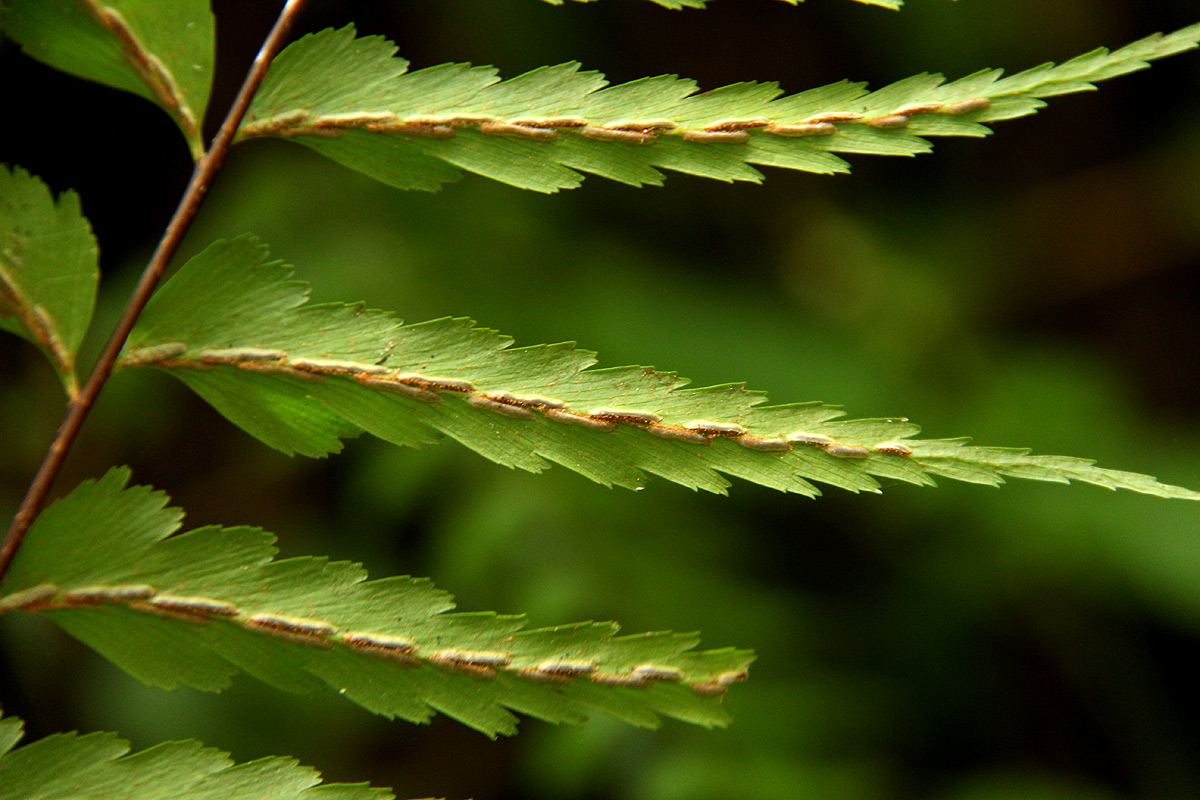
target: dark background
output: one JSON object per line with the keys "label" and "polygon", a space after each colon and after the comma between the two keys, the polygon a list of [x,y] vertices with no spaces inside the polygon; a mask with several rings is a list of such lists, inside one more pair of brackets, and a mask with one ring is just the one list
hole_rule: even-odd
{"label": "dark background", "polygon": [[[427,574],[469,609],[528,613],[535,624],[617,618],[627,630],[703,630],[705,646],[752,646],[760,655],[751,681],[727,696],[736,723],[713,733],[670,721],[653,733],[602,720],[566,729],[527,719],[518,738],[493,742],[443,717],[427,728],[381,720],[332,696],[298,700],[242,678],[224,695],[146,689],[38,618],[0,619],[0,702],[37,736],[60,730],[117,730],[141,748],[164,739],[195,737],[243,758],[290,753],[335,779],[394,786],[399,797],[680,799],[767,798],[984,800],[1200,797],[1200,509],[1194,504],[1054,485],[887,487],[881,497],[831,491],[816,502],[737,483],[728,498],[698,495],[657,480],[641,493],[605,489],[558,468],[536,477],[488,464],[453,443],[411,452],[363,438],[328,460],[288,459],[251,440],[163,374],[121,374],[109,384],[59,483],[60,492],[121,462],[187,509],[189,524],[255,524],[279,533],[285,555],[322,554],[364,562],[373,574]],[[664,188],[635,189],[590,177],[579,190],[543,197],[469,176],[434,195],[393,191],[286,142],[251,143],[234,151],[184,249],[190,255],[214,239],[254,231],[312,283],[316,300],[363,300],[415,320],[465,313],[528,344],[572,339],[599,352],[602,365],[653,364],[707,384],[742,379],[781,402],[818,399],[846,405],[851,416],[911,416],[933,438],[969,434],[980,442],[1070,454],[1200,488],[1200,321],[1200,52],[1052,101],[1038,116],[998,124],[994,138],[937,141],[934,153],[910,159],[851,156],[852,175],[824,176],[770,170],[762,187],[670,175]],[[705,89],[741,80],[778,80],[789,93],[847,77],[879,86],[926,69],[957,77],[991,65],[1017,70],[1196,22],[1194,3],[1177,0],[912,0],[900,14],[839,0],[715,0],[710,10],[673,12],[632,0],[554,7],[531,0],[313,2],[302,30],[347,24],[394,39],[416,68],[452,60],[495,64],[504,76],[572,58],[618,82],[665,71],[696,78]],[[112,323],[191,172],[186,150],[166,116],[142,100],[61,75],[0,46],[0,161],[22,165],[58,190],[77,189],[101,243],[104,277],[97,329]],[[0,344],[0,512],[14,509],[63,413],[56,380],[33,349],[7,335]],[[219,69],[210,118],[222,113],[279,4],[218,1]]]}

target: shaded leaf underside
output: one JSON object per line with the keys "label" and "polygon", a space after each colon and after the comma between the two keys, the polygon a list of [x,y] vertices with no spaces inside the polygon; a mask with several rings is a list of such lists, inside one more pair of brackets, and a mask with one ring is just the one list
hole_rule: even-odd
{"label": "shaded leaf underside", "polygon": [[19,44],[28,56],[69,73],[141,96],[163,108],[179,126],[196,158],[204,152],[201,127],[209,97],[215,54],[215,22],[207,0],[104,0],[8,0],[0,6],[0,30]]}
{"label": "shaded leaf underside", "polygon": [[580,722],[597,710],[638,726],[657,727],[660,714],[711,727],[729,722],[720,700],[730,685],[745,678],[751,653],[732,649],[695,651],[696,635],[661,633],[616,637],[616,624],[591,622],[526,630],[522,618],[488,613],[451,613],[453,599],[421,578],[397,577],[368,581],[360,565],[309,557],[275,560],[274,536],[258,529],[205,527],[174,536],[183,514],[165,506],[166,496],[142,486],[125,488],[130,471],[119,467],[97,481],[87,481],[39,516],[0,589],[0,613],[21,609],[43,614],[137,678],[154,686],[222,690],[239,670],[286,691],[306,693],[330,688],[376,714],[425,723],[439,710],[489,735],[515,733],[516,719],[508,708],[555,722]]}
{"label": "shaded leaf underside", "polygon": [[16,166],[12,170],[0,164],[0,329],[11,331],[37,345],[47,356],[70,393],[76,386],[75,357],[91,319],[98,280],[98,247],[75,192],[64,192],[56,202],[45,183]]}
{"label": "shaded leaf underside", "polygon": [[661,184],[664,169],[727,181],[761,181],[760,165],[823,173],[848,172],[848,164],[834,153],[909,155],[930,151],[929,136],[986,136],[991,130],[983,124],[1032,114],[1044,104],[1040,98],[1092,89],[1095,82],[1143,69],[1148,62],[1194,48],[1200,37],[1200,23],[1166,36],[1156,34],[1113,52],[1101,48],[1059,65],[1047,64],[1007,77],[994,68],[948,83],[938,74],[919,74],[872,92],[863,84],[844,81],[785,97],[777,83],[739,83],[699,94],[695,81],[662,75],[610,87],[602,76],[571,63],[541,68],[502,82],[493,68],[451,63],[409,72],[407,60],[395,57],[396,47],[381,37],[355,38],[354,29],[326,30],[295,41],[277,57],[238,134],[242,139],[266,136],[290,138],[354,169],[399,188],[432,190],[468,171],[522,188],[548,192],[580,185],[584,171],[633,185]]}
{"label": "shaded leaf underside", "polygon": [[[651,0],[651,2],[669,9],[677,10],[685,8],[694,8],[701,9],[706,7],[709,0]],[[860,3],[884,7],[891,9],[898,9],[903,6],[904,0],[853,0]],[[553,5],[562,5],[565,0],[545,0],[543,1]],[[791,5],[796,5],[804,0],[781,0]],[[592,2],[595,0],[571,0],[580,3]]]}
{"label": "shaded leaf underside", "polygon": [[21,720],[11,716],[0,718],[0,796],[8,800],[40,800],[86,796],[94,800],[173,800],[185,796],[191,800],[227,800],[238,796],[268,800],[390,800],[392,793],[362,784],[322,784],[320,773],[289,758],[269,757],[236,765],[228,754],[190,741],[165,743],[131,755],[129,743],[109,733],[55,734],[13,750],[23,734]]}
{"label": "shaded leaf underside", "polygon": [[364,431],[398,445],[420,446],[447,435],[497,463],[537,472],[555,462],[606,485],[641,486],[648,472],[694,489],[724,493],[730,475],[784,491],[816,496],[814,481],[854,491],[879,491],[878,477],[931,486],[934,475],[993,486],[1010,476],[1066,483],[1075,480],[1166,497],[1200,499],[1200,493],[1159,483],[1149,476],[1095,467],[1088,459],[1030,455],[1026,448],[971,447],[965,439],[918,440],[919,427],[904,419],[840,420],[842,409],[818,403],[764,406],[766,396],[737,384],[688,389],[684,379],[643,366],[593,370],[594,356],[570,343],[514,348],[510,339],[457,318],[403,326],[392,314],[345,305],[307,305],[307,285],[290,280],[291,268],[268,260],[266,248],[250,236],[215,244],[191,260],[153,297],[121,356],[123,366],[153,366],[176,376],[247,432],[282,452],[318,456],[341,449],[340,437]]}

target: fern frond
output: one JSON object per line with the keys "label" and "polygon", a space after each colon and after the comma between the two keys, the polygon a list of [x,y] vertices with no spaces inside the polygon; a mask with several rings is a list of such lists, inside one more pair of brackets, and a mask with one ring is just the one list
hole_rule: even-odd
{"label": "fern frond", "polygon": [[566,344],[511,348],[512,340],[457,318],[404,326],[391,314],[345,305],[306,305],[307,286],[291,280],[291,268],[269,259],[265,246],[250,237],[215,244],[183,266],[149,303],[120,360],[124,366],[151,366],[172,373],[247,432],[282,452],[318,456],[340,449],[339,436],[365,431],[395,444],[417,446],[447,435],[497,463],[537,472],[556,462],[605,485],[640,486],[648,472],[695,489],[724,493],[730,475],[784,491],[816,496],[815,481],[855,491],[879,491],[878,477],[929,485],[935,476],[999,485],[1006,476],[1065,482],[1076,480],[1166,497],[1200,499],[1200,493],[1159,483],[1148,476],[1099,468],[1084,459],[1028,455],[1029,451],[969,446],[962,440],[915,440],[919,428],[905,419],[842,421],[840,408],[814,403],[763,407],[766,396],[737,384],[691,389],[676,375],[638,366],[593,370],[594,354]]}
{"label": "fern frond", "polygon": [[182,130],[195,159],[205,152],[201,128],[210,93],[215,55],[215,22],[207,0],[174,0],[168,3],[135,0],[8,0],[0,6],[0,31],[18,43],[27,55],[48,65],[83,78],[136,94],[162,107]]}
{"label": "fern frond", "polygon": [[1041,98],[1094,88],[1093,83],[1145,68],[1149,62],[1194,48],[1200,39],[1200,23],[1167,36],[1156,34],[1112,52],[1102,48],[1057,66],[1046,64],[1003,79],[1001,70],[985,70],[947,84],[940,74],[919,74],[870,93],[864,84],[844,81],[785,97],[776,83],[740,83],[698,94],[695,82],[673,76],[647,78],[611,87],[598,72],[581,71],[577,63],[541,68],[503,82],[492,68],[450,63],[408,73],[408,62],[394,57],[396,47],[380,37],[355,38],[352,27],[309,35],[287,47],[276,60],[239,132],[242,139],[270,136],[293,139],[338,162],[399,188],[434,190],[466,170],[518,187],[547,192],[579,186],[584,171],[634,185],[662,183],[662,168],[725,181],[761,181],[758,165],[822,173],[847,172],[848,164],[834,153],[909,155],[930,151],[929,136],[984,136],[992,132],[983,123],[1029,115],[1044,105]]}
{"label": "fern frond", "polygon": [[0,588],[0,613],[21,609],[44,614],[138,679],[156,686],[222,690],[239,669],[286,691],[307,692],[329,687],[376,714],[426,723],[438,710],[492,736],[517,730],[511,709],[556,722],[581,722],[598,710],[634,725],[657,728],[659,714],[710,727],[729,722],[719,700],[732,683],[745,679],[751,653],[732,649],[695,651],[696,635],[661,633],[616,637],[616,624],[592,622],[525,630],[522,618],[488,613],[451,613],[453,599],[424,580],[405,577],[368,581],[360,565],[317,558],[275,559],[274,536],[258,529],[207,527],[176,535],[183,512],[165,507],[166,495],[143,486],[126,488],[130,471],[118,467],[97,481],[87,481],[39,515]]}
{"label": "fern frond", "polygon": [[0,796],[8,800],[39,800],[68,797],[111,798],[125,800],[225,800],[236,797],[253,797],[268,800],[314,800],[319,797],[346,800],[391,800],[394,796],[389,791],[362,784],[323,784],[319,771],[299,765],[293,758],[269,757],[237,765],[228,754],[192,741],[168,742],[131,755],[129,743],[110,733],[56,734],[14,749],[23,735],[23,724],[17,717],[0,717]]}
{"label": "fern frond", "polygon": [[12,169],[0,164],[0,330],[7,330],[37,345],[52,363],[69,395],[76,395],[75,356],[91,321],[99,277],[98,248],[90,226],[81,211],[79,197],[73,192],[65,192],[56,200],[41,180],[18,167]]}
{"label": "fern frond", "polygon": [[[650,1],[669,9],[678,10],[685,8],[695,8],[702,9],[706,7],[708,0],[652,0]],[[853,0],[856,2],[893,9],[899,9],[903,4],[903,0]],[[542,0],[553,5],[562,5],[565,0]],[[804,0],[781,0],[791,5],[797,5]],[[595,0],[571,0],[580,3],[592,2]]]}

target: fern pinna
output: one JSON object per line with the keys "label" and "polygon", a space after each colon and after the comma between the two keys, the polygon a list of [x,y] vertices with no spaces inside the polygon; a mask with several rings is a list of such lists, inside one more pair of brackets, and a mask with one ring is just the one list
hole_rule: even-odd
{"label": "fern pinna", "polygon": [[842,410],[818,402],[769,406],[764,395],[737,384],[691,389],[677,376],[641,366],[593,370],[594,354],[567,344],[511,348],[512,341],[459,318],[403,326],[393,315],[350,305],[307,305],[307,286],[291,279],[291,268],[269,259],[265,246],[249,237],[215,244],[188,262],[155,296],[129,340],[122,365],[167,370],[253,436],[286,453],[321,456],[341,449],[340,437],[366,431],[395,444],[420,446],[445,434],[495,462],[536,472],[555,462],[604,484],[639,487],[648,472],[692,488],[723,493],[728,485],[720,472],[784,491],[816,496],[814,481],[854,491],[879,491],[878,477],[932,486],[933,476],[996,485],[1006,476],[1063,482],[1076,480],[1167,497],[1200,499],[1195,491],[1160,484],[1147,476],[1095,467],[1087,459],[1030,455],[1027,449],[970,446],[964,439],[919,440],[919,427],[905,419],[841,420]]}
{"label": "fern pinna", "polygon": [[[288,3],[216,139],[203,136],[215,68],[215,20],[205,0],[157,4],[138,0],[0,1],[0,30],[32,57],[58,69],[138,95],[161,107],[180,131],[198,168],[184,203],[89,379],[81,381],[77,362],[92,320],[99,282],[98,245],[74,192],[55,196],[41,179],[17,165],[0,167],[0,324],[44,353],[69,398],[70,414],[0,550],[0,615],[21,612],[45,617],[147,685],[221,691],[239,672],[291,693],[334,692],[378,715],[423,723],[443,713],[491,737],[516,732],[517,713],[576,724],[598,713],[638,727],[657,727],[663,716],[705,727],[725,727],[732,717],[724,699],[748,678],[753,652],[736,648],[698,649],[698,635],[663,632],[619,636],[616,623],[590,621],[530,629],[519,615],[454,611],[453,599],[426,580],[403,575],[369,581],[361,565],[315,557],[276,558],[275,537],[257,528],[207,526],[180,533],[183,513],[118,466],[40,510],[64,457],[110,371],[158,370],[174,376],[247,433],[279,452],[323,458],[364,432],[396,445],[424,447],[447,436],[495,463],[536,473],[556,463],[603,485],[640,488],[654,475],[695,490],[724,494],[733,477],[789,493],[818,496],[822,485],[867,493],[896,482],[931,486],[937,477],[995,486],[1010,477],[1066,483],[1077,481],[1167,498],[1200,499],[1200,493],[1076,458],[970,444],[967,439],[922,439],[908,419],[843,420],[841,408],[814,401],[776,405],[739,383],[693,388],[673,373],[642,366],[597,369],[595,355],[570,343],[514,347],[512,340],[460,316],[407,325],[390,313],[354,304],[309,304],[307,288],[251,234],[211,243],[154,291],[229,146],[267,138],[289,140],[393,187],[433,191],[470,173],[543,194],[579,186],[587,173],[633,186],[660,185],[667,170],[724,181],[760,182],[762,166],[826,174],[849,171],[843,154],[913,155],[930,151],[932,136],[988,136],[994,123],[1035,113],[1049,97],[1079,91],[1197,46],[1200,24],[1010,75],[986,69],[952,81],[924,72],[876,90],[845,80],[786,96],[776,83],[744,82],[702,92],[694,81],[668,75],[615,84],[571,61],[502,80],[493,68],[452,63],[412,70],[388,40],[343,27],[303,36],[278,52],[302,0]],[[129,745],[105,734],[51,736],[20,748],[21,723],[0,715],[0,797],[12,797],[384,797],[386,792],[361,785],[323,784],[315,771],[281,758],[241,763],[191,742],[170,743],[129,755]],[[668,9],[703,8],[707,0],[653,0]],[[902,0],[857,0],[898,9]]]}

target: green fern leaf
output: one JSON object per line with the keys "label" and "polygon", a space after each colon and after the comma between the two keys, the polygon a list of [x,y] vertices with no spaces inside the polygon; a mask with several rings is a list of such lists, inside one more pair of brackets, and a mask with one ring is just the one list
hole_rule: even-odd
{"label": "green fern leaf", "polygon": [[71,396],[76,393],[75,357],[92,317],[99,275],[97,245],[87,220],[82,216],[78,195],[66,191],[56,202],[45,183],[18,167],[11,170],[0,164],[0,329],[11,331],[40,347],[50,361]]}
{"label": "green fern leaf", "polygon": [[150,0],[9,0],[0,6],[0,30],[19,44],[26,54],[52,67],[138,95],[162,107],[180,127],[196,159],[204,152],[201,127],[209,98],[215,55],[215,23],[207,0],[176,0],[166,3]]}
{"label": "green fern leaf", "polygon": [[676,375],[638,366],[595,370],[593,354],[566,344],[511,348],[512,340],[457,318],[404,326],[391,314],[345,305],[306,305],[307,286],[291,280],[291,268],[268,260],[267,248],[250,236],[215,244],[185,264],[149,303],[121,358],[122,366],[153,366],[176,376],[247,432],[282,452],[318,456],[340,449],[339,437],[365,431],[398,445],[420,446],[445,434],[497,463],[537,472],[556,462],[603,484],[639,487],[649,472],[694,489],[724,493],[730,475],[784,491],[816,496],[814,481],[855,491],[879,491],[878,477],[929,485],[935,476],[999,485],[1007,476],[1064,482],[1079,481],[1166,497],[1200,499],[1200,493],[1162,484],[1147,476],[1099,468],[1084,459],[1030,455],[1027,450],[967,446],[964,440],[916,440],[920,428],[904,419],[840,421],[841,409],[817,403],[763,407],[766,396],[737,384],[691,389]]}
{"label": "green fern leaf", "polygon": [[1200,39],[1200,23],[1166,36],[1156,34],[1115,51],[1099,49],[1057,66],[1047,64],[1003,79],[1001,70],[985,70],[947,84],[939,74],[919,74],[870,93],[863,84],[844,81],[785,97],[776,83],[740,83],[699,94],[693,81],[664,75],[609,87],[600,73],[581,71],[576,63],[541,68],[503,82],[492,68],[450,63],[412,72],[391,43],[379,37],[356,38],[351,27],[308,35],[286,48],[276,60],[238,134],[241,139],[271,136],[293,139],[332,159],[399,188],[432,190],[468,171],[522,188],[546,192],[579,186],[584,171],[634,185],[661,183],[664,169],[727,181],[761,181],[760,165],[823,173],[848,172],[848,164],[834,153],[913,155],[931,150],[929,136],[985,136],[991,131],[984,123],[1032,114],[1044,104],[1040,98],[1095,88],[1092,83],[1145,68],[1149,62],[1194,48]]}
{"label": "green fern leaf", "polygon": [[234,797],[251,797],[269,800],[336,798],[347,800],[389,800],[394,797],[389,791],[360,784],[322,784],[320,773],[289,758],[270,757],[236,765],[228,754],[190,741],[164,743],[130,756],[130,744],[110,733],[56,734],[14,749],[24,730],[20,719],[0,716],[0,796],[8,800],[43,800],[47,798],[87,797],[96,800],[172,800],[185,796],[191,800],[227,800]]}
{"label": "green fern leaf", "polygon": [[555,722],[580,722],[596,710],[638,726],[657,727],[659,714],[710,727],[729,722],[719,699],[731,684],[744,678],[751,654],[733,649],[694,651],[697,636],[665,633],[618,637],[616,624],[592,622],[525,630],[522,618],[485,613],[449,613],[453,599],[424,580],[405,577],[368,581],[360,565],[317,558],[275,559],[274,537],[258,529],[209,527],[171,536],[180,527],[181,511],[165,507],[166,496],[141,485],[125,489],[130,471],[116,468],[98,481],[87,481],[39,515],[0,588],[0,613],[21,609],[43,614],[140,680],[164,688],[184,686],[219,692],[239,669],[286,691],[307,692],[329,687],[376,714],[425,723],[438,710],[490,735],[515,733],[517,721],[508,708]]}
{"label": "green fern leaf", "polygon": [[[677,10],[685,8],[705,8],[709,0],[650,0],[653,2],[668,9]],[[903,0],[854,0],[860,3],[894,9],[899,9],[903,4]],[[553,5],[562,5],[565,0],[542,0]],[[781,0],[791,5],[796,5],[804,0]],[[592,2],[595,0],[571,0],[575,2]]]}

